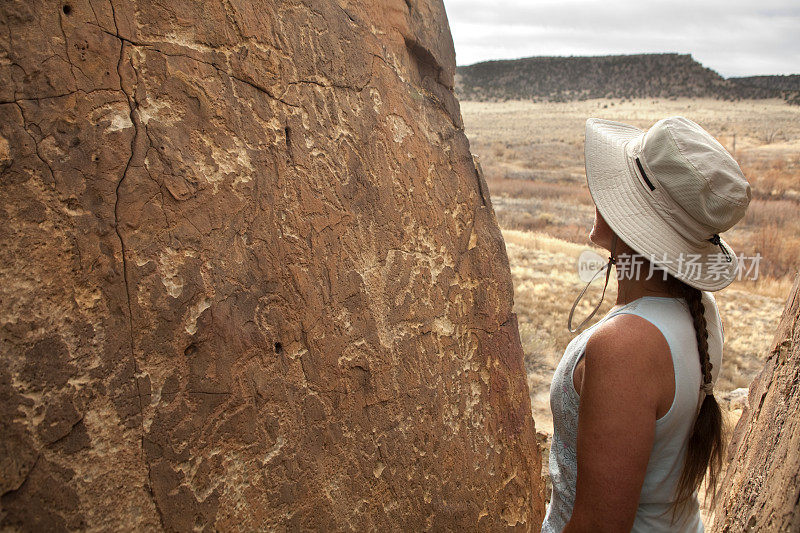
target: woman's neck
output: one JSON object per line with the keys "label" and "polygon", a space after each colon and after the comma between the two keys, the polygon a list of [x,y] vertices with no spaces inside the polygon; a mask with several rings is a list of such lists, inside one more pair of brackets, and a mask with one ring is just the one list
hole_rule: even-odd
{"label": "woman's neck", "polygon": [[629,273],[624,271],[617,277],[617,294],[616,305],[623,305],[644,296],[675,297],[668,284],[663,278],[663,271],[655,269],[649,279],[647,279],[650,267],[649,262],[645,261],[639,273],[638,277],[625,275]]}

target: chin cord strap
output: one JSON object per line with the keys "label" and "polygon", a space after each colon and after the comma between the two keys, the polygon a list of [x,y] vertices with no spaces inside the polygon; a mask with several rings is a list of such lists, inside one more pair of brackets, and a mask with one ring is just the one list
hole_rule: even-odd
{"label": "chin cord strap", "polygon": [[[614,255],[617,241],[616,233],[613,238],[608,262],[601,268],[597,271],[578,296],[574,302],[570,311],[567,324],[569,332],[574,333],[581,329],[594,315],[597,311],[602,303],[608,282],[611,270],[611,265],[616,264],[617,259]],[[607,271],[603,291],[600,300],[593,311],[577,327],[573,328],[572,325],[573,314],[578,303],[583,296],[590,285],[594,280],[603,270]]]}
{"label": "chin cord strap", "polygon": [[720,247],[726,258],[727,262],[731,262],[732,260],[731,256],[721,242],[719,234],[715,234],[710,238],[706,240]]}

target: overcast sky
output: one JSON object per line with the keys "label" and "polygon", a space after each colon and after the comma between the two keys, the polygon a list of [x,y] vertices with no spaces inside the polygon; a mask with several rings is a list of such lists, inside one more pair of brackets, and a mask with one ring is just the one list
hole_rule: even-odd
{"label": "overcast sky", "polygon": [[726,77],[765,74],[800,74],[800,0],[760,0],[752,1],[730,0],[597,0],[444,0],[455,47],[457,65],[461,66],[491,59],[510,59],[535,56],[603,55],[666,52],[689,53],[699,62]]}

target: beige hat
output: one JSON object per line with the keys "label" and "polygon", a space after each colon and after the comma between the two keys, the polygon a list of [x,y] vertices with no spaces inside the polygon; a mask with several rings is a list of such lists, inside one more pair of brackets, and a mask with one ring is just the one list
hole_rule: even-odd
{"label": "beige hat", "polygon": [[737,276],[738,260],[732,249],[719,235],[733,226],[744,216],[751,197],[751,188],[735,160],[719,142],[697,124],[683,117],[670,117],[659,121],[646,131],[623,123],[591,118],[586,122],[585,151],[586,176],[591,195],[600,213],[611,228],[624,242],[659,268],[663,269],[689,285],[702,290],[717,291],[729,285]]}

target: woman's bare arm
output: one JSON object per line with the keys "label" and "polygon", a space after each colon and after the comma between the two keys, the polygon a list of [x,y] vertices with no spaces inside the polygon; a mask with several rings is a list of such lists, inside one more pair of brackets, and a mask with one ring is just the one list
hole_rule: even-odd
{"label": "woman's bare arm", "polygon": [[564,532],[630,531],[634,521],[641,490],[654,440],[656,419],[661,383],[654,370],[665,357],[670,357],[668,344],[657,327],[637,315],[623,314],[611,318],[593,333],[586,346],[584,374],[581,382],[577,446],[577,476],[576,497],[572,516]]}

